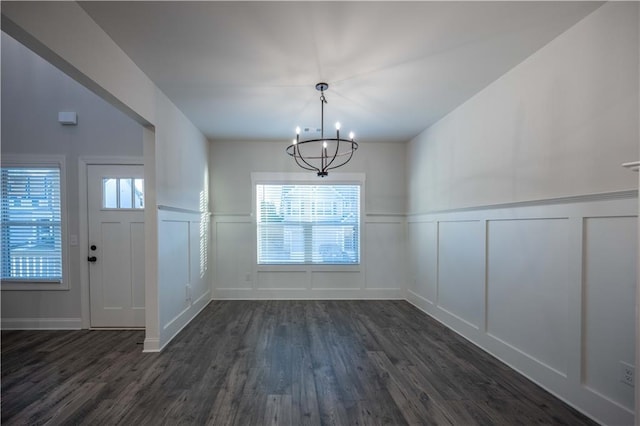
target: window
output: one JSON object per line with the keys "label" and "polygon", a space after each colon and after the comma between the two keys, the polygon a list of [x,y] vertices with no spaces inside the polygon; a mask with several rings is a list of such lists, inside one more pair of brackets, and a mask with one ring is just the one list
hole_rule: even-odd
{"label": "window", "polygon": [[360,185],[355,184],[256,184],[257,226],[257,264],[360,264]]}
{"label": "window", "polygon": [[2,209],[1,232],[1,277],[3,281],[16,281],[46,283],[63,283],[61,168],[61,164],[56,165],[29,165],[3,166],[1,170],[1,195]]}
{"label": "window", "polygon": [[103,178],[102,185],[102,207],[105,209],[144,209],[144,180],[140,178]]}

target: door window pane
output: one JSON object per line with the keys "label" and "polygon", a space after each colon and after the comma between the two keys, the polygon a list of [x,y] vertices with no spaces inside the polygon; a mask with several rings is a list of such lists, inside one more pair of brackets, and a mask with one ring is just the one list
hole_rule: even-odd
{"label": "door window pane", "polygon": [[126,178],[120,178],[119,181],[119,187],[120,203],[119,207],[124,209],[128,208],[132,208],[133,203],[132,196],[133,198],[132,189],[132,179]]}
{"label": "door window pane", "polygon": [[144,208],[144,180],[142,179],[135,179],[134,192],[134,208]]}
{"label": "door window pane", "polygon": [[103,178],[102,191],[103,189],[103,209],[144,209],[144,179],[136,178]]}
{"label": "door window pane", "polygon": [[103,208],[118,208],[118,198],[117,179],[113,178],[103,178]]}

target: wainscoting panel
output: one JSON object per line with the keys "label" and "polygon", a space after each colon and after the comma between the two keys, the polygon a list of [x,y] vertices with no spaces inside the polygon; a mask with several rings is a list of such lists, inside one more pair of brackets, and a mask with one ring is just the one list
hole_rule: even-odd
{"label": "wainscoting panel", "polygon": [[390,222],[368,222],[364,233],[363,244],[366,266],[366,287],[370,289],[399,289],[403,286],[405,273],[404,256],[405,251],[404,224],[404,218]]}
{"label": "wainscoting panel", "polygon": [[437,267],[438,257],[437,249],[438,245],[437,227],[437,223],[432,221],[426,222],[412,222],[408,223],[407,230],[408,238],[410,266],[408,281],[408,288],[421,297],[428,303],[435,304],[437,297],[437,279],[438,271]]}
{"label": "wainscoting panel", "polygon": [[536,219],[532,220],[501,220],[488,222],[487,273],[487,330],[489,334],[527,354],[544,365],[562,374],[566,374],[568,358],[567,349],[568,334],[569,278],[569,222],[565,219]]}
{"label": "wainscoting panel", "polygon": [[208,232],[202,230],[208,229],[209,217],[208,213],[186,210],[163,206],[158,212],[158,244],[159,258],[158,271],[160,336],[159,345],[160,349],[164,346],[209,303],[211,296],[209,282],[208,267],[205,261],[207,254],[202,251],[207,250],[209,242]]}
{"label": "wainscoting panel", "polygon": [[357,289],[362,287],[362,279],[361,281],[362,274],[358,271],[349,272],[333,271],[311,271],[311,287],[315,290],[334,290]]}
{"label": "wainscoting panel", "polygon": [[[140,282],[144,283],[144,270],[145,266],[144,249],[145,240],[144,237],[144,223],[131,223],[130,226],[131,236],[130,240],[132,257],[132,267],[131,271],[132,275],[132,282]],[[144,285],[133,286],[132,303],[133,307],[141,309],[144,309],[145,303]]]}
{"label": "wainscoting panel", "polygon": [[214,299],[397,299],[403,297],[406,271],[405,219],[403,215],[376,214],[367,216],[361,226],[361,265],[257,265],[255,260],[256,246],[255,227],[249,214],[237,213],[213,214],[213,281],[212,286]]}
{"label": "wainscoting panel", "polygon": [[187,287],[189,283],[189,221],[159,220],[159,240],[160,258],[168,260],[159,264],[159,282],[161,301],[160,323],[162,327],[180,314],[187,306]]}
{"label": "wainscoting panel", "polygon": [[208,251],[209,239],[208,224],[209,220],[208,215],[201,215],[200,220],[193,220],[189,222],[190,226],[189,246],[190,278],[189,295],[192,303],[203,297],[205,294],[210,293],[210,286],[208,280]]}
{"label": "wainscoting panel", "polygon": [[485,265],[484,256],[484,222],[478,221],[457,221],[451,222],[441,221],[438,227],[438,272],[437,303],[439,307],[475,328],[484,327],[484,269]]}
{"label": "wainscoting panel", "polygon": [[[409,258],[407,299],[422,310],[602,424],[633,424],[634,389],[621,382],[622,363],[635,364],[635,288],[637,280],[637,191],[616,192],[566,198],[408,216],[407,222]],[[437,277],[434,294],[431,283]]]}
{"label": "wainscoting panel", "polygon": [[259,289],[284,290],[303,290],[308,287],[307,283],[308,281],[307,272],[303,271],[257,271],[257,283]]}
{"label": "wainscoting panel", "polygon": [[216,248],[215,246],[216,260],[214,271],[217,288],[242,289],[251,290],[253,285],[253,254],[254,248],[251,246],[253,227],[250,222],[222,221],[216,221],[215,234]]}
{"label": "wainscoting panel", "polygon": [[634,335],[637,237],[637,217],[603,217],[601,218],[586,218],[584,224],[584,257],[585,261],[584,282],[584,346],[585,358],[584,381],[589,388],[610,398],[628,408],[633,409],[634,388],[620,381],[621,361],[634,366],[634,340],[629,337]]}

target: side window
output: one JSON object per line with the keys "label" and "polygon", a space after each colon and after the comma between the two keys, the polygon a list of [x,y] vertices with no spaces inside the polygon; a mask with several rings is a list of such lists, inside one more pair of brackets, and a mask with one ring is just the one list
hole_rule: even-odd
{"label": "side window", "polygon": [[3,288],[7,288],[6,284],[12,283],[12,289],[60,289],[63,281],[63,213],[61,183],[62,165],[17,164],[8,166],[3,165],[1,169],[1,196],[2,208],[1,231],[1,276],[3,283]]}

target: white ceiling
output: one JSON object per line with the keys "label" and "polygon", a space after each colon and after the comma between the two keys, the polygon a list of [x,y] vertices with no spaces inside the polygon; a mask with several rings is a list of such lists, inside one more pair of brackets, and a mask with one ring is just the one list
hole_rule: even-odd
{"label": "white ceiling", "polygon": [[322,80],[330,84],[325,111],[325,126],[331,128],[336,119],[342,122],[344,131],[354,130],[358,141],[406,141],[416,135],[601,5],[596,2],[193,2],[83,2],[82,6],[89,14],[208,138],[228,140],[291,140],[296,125],[316,127],[320,126],[320,101],[314,84]]}

